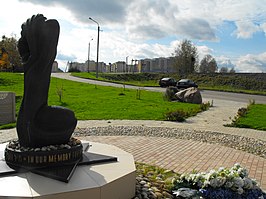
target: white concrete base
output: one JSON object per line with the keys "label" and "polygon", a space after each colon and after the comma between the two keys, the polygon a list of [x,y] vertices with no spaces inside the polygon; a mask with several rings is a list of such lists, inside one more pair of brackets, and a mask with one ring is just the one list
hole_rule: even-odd
{"label": "white concrete base", "polygon": [[[135,179],[136,179],[134,159],[132,155],[114,146],[91,142],[89,143],[93,146],[88,150],[91,152],[106,155],[114,156],[118,158],[118,162],[106,163],[96,165],[78,166],[69,183],[66,183],[51,179],[29,172],[25,173],[15,174],[8,176],[0,177],[0,198],[10,198],[14,199],[21,198],[56,199],[86,199],[130,199],[134,197],[135,193]],[[3,152],[5,148],[6,144],[0,144],[0,151]]]}

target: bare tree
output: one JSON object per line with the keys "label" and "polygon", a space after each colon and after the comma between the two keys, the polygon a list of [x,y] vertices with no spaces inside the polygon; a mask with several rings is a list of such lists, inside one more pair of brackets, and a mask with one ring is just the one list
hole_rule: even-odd
{"label": "bare tree", "polygon": [[228,68],[226,67],[221,67],[220,69],[220,73],[228,73]]}
{"label": "bare tree", "polygon": [[2,36],[2,40],[0,42],[0,47],[5,49],[7,51],[8,55],[9,62],[10,64],[9,66],[10,70],[14,71],[15,70],[22,70],[22,64],[20,56],[17,48],[17,44],[18,42],[14,36],[10,37]]}
{"label": "bare tree", "polygon": [[203,56],[205,57],[201,60],[199,68],[199,72],[202,73],[215,73],[217,70],[218,69],[216,60],[210,55],[209,54],[205,56]]}
{"label": "bare tree", "polygon": [[179,74],[182,75],[186,75],[192,73],[194,73],[198,62],[198,54],[197,49],[192,43],[190,40],[185,40],[181,42],[177,49],[176,49],[174,54],[175,58],[175,62],[174,66]]}
{"label": "bare tree", "polygon": [[230,69],[229,72],[230,73],[235,73],[236,72],[234,68],[234,67]]}

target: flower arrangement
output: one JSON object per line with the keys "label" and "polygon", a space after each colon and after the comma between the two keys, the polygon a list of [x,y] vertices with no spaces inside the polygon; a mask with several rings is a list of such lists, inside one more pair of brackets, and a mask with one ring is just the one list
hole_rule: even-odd
{"label": "flower arrangement", "polygon": [[179,178],[173,179],[173,194],[178,198],[188,198],[195,199],[199,198],[208,199],[233,199],[262,199],[266,198],[266,194],[260,189],[255,180],[248,178],[248,171],[244,168],[242,168],[239,164],[235,164],[232,168],[221,168],[217,170],[212,170],[207,173],[201,173],[193,172],[190,174],[182,174]]}

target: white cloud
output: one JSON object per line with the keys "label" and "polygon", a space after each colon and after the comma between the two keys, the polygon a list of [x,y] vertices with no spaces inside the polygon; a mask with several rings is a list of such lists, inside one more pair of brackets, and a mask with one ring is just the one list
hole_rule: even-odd
{"label": "white cloud", "polygon": [[266,52],[263,53],[255,55],[254,54],[250,54],[243,56],[239,57],[237,62],[236,63],[236,69],[240,72],[246,72],[255,73],[266,72]]}
{"label": "white cloud", "polygon": [[213,49],[212,49],[207,46],[196,46],[198,51],[199,57],[199,61],[203,59],[203,57],[207,55],[208,54],[212,55],[213,53]]}
{"label": "white cloud", "polygon": [[229,69],[233,68],[236,69],[236,66],[231,59],[232,58],[226,57],[228,56],[220,55],[222,56],[215,57],[218,67],[218,68],[225,67]]}
{"label": "white cloud", "polygon": [[128,11],[127,24],[127,28],[128,32],[133,36],[138,39],[156,39],[165,37],[171,35],[181,35],[186,38],[192,39],[207,40],[211,41],[216,40],[214,30],[206,19],[198,17],[197,15],[192,15],[186,16],[182,13],[178,7],[178,4],[173,3],[167,0],[153,1],[146,1],[134,0],[130,5]]}
{"label": "white cloud", "polygon": [[145,43],[139,42],[139,43],[127,40],[126,36],[124,36],[120,35],[120,37],[116,36],[120,33],[114,32],[111,33],[107,32],[108,33],[103,33],[101,38],[102,42],[100,47],[105,50],[101,52],[101,56],[106,57],[108,57],[109,62],[113,62],[117,60],[123,61],[128,56],[132,59],[154,58],[155,57],[167,57],[171,56],[171,53],[173,53],[173,46],[158,44],[159,43],[151,44]]}
{"label": "white cloud", "polygon": [[201,40],[218,41],[214,31],[223,20],[236,21],[237,28],[236,35],[240,38],[249,38],[256,30],[253,21],[259,13],[261,18],[266,19],[265,8],[266,0],[248,1],[224,0],[208,0],[204,1],[198,0],[150,0],[146,1],[138,0],[127,1],[113,0],[98,0],[100,1],[90,0],[85,1],[77,0],[49,0],[45,1],[41,0],[19,0],[22,2],[29,2],[49,6],[49,8],[60,7],[67,9],[72,13],[75,20],[89,25],[89,17],[93,16],[100,24],[112,29],[122,25],[129,35],[129,38],[142,40],[162,38],[172,34],[181,35],[186,38]]}
{"label": "white cloud", "polygon": [[61,21],[66,20],[71,23],[76,24],[77,24],[70,11],[65,9],[61,7],[52,7],[48,9],[47,8],[46,6],[38,5],[34,5],[31,3],[20,3],[19,4],[17,0],[9,0],[5,5],[3,9],[1,9],[0,16],[1,31],[0,31],[2,35],[10,36],[13,32],[18,38],[20,37],[21,25],[29,18],[33,15],[35,15],[39,13],[41,13],[46,17],[49,19],[56,19],[60,22]]}
{"label": "white cloud", "polygon": [[[100,33],[100,50],[99,61],[103,61],[107,63],[111,62],[120,61],[125,61],[127,56],[129,56],[129,60],[132,59],[138,59],[160,57],[167,57],[171,56],[177,46],[177,42],[173,41],[170,45],[164,45],[156,43],[154,44],[150,44],[139,42],[135,42],[128,40],[126,35],[121,35],[120,32],[114,31],[104,31]],[[88,55],[88,43],[92,37],[94,39],[90,43],[90,60],[96,60],[97,51],[97,31],[83,28],[75,28],[70,31],[66,34],[60,35],[58,48],[58,52],[57,59],[64,59],[64,65],[68,61],[73,61],[86,62]],[[61,67],[64,68],[64,66]]]}
{"label": "white cloud", "polygon": [[266,11],[266,0],[241,1],[237,0],[217,0],[217,6],[214,10],[214,13],[216,13],[216,17],[223,21],[230,21],[235,22],[237,29],[231,34],[234,35],[238,38],[247,39],[252,38],[252,37],[256,32],[261,31],[260,24],[264,23],[265,22],[266,14],[265,9]]}
{"label": "white cloud", "polygon": [[266,71],[266,52],[259,54],[249,54],[242,56],[239,57],[232,60],[231,58],[223,55],[216,57],[216,60],[219,68],[224,67],[230,68],[234,68],[237,72],[259,73],[263,72],[264,74]]}
{"label": "white cloud", "polygon": [[44,0],[46,1],[40,0],[20,0],[18,1],[25,2],[30,2],[34,4],[39,4],[44,6],[48,6],[50,8],[57,7],[62,7],[72,12],[76,20],[84,23],[88,23],[89,19],[89,17],[94,17],[103,23],[120,23],[124,21],[124,16],[125,18],[126,14],[125,10],[126,6],[130,1],[126,0],[122,1],[118,0],[85,0],[87,1],[81,0]]}
{"label": "white cloud", "polygon": [[261,30],[260,26],[256,25],[253,23],[249,21],[237,21],[236,23],[237,29],[233,34],[237,36],[237,38],[240,38],[247,39],[252,37],[254,33],[255,33]]}
{"label": "white cloud", "polygon": [[169,23],[173,23],[175,16],[178,12],[178,7],[173,5],[169,4],[168,0],[150,1],[146,1],[136,0],[132,1],[127,10],[127,20],[125,26],[128,34],[130,34],[130,38],[135,39],[141,39],[145,40],[146,39],[161,38],[167,36],[167,32],[171,30]]}
{"label": "white cloud", "polygon": [[260,26],[262,30],[262,32],[263,30],[266,37],[266,22],[262,24],[260,25],[262,26]]}

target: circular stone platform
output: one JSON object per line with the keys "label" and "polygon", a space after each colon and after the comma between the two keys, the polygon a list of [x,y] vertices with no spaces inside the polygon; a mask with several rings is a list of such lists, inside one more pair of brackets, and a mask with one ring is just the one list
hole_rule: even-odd
{"label": "circular stone platform", "polygon": [[[89,152],[104,155],[113,156],[117,157],[118,162],[104,163],[99,164],[78,166],[70,181],[66,183],[51,179],[30,172],[13,174],[2,176],[0,176],[0,198],[38,198],[42,199],[46,198],[53,199],[57,198],[72,199],[70,198],[78,199],[86,198],[99,199],[115,199],[119,198],[128,199],[133,198],[135,194],[135,176],[136,178],[134,159],[132,155],[114,146],[92,142],[88,142],[93,146],[89,148]],[[7,143],[0,145],[0,157],[3,158],[4,151]],[[81,142],[86,143],[86,140]]]}

